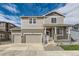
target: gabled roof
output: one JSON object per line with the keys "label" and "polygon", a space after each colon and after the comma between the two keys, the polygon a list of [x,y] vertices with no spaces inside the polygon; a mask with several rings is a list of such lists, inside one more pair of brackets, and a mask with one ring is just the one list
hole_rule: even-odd
{"label": "gabled roof", "polygon": [[42,16],[46,16],[52,13],[58,14],[59,15],[65,17],[65,16],[60,13],[56,11],[51,11],[47,13]]}
{"label": "gabled roof", "polygon": [[21,18],[25,18],[32,17],[44,17],[52,13],[58,14],[59,15],[65,17],[65,16],[58,12],[54,11],[51,11],[41,16],[21,16]]}

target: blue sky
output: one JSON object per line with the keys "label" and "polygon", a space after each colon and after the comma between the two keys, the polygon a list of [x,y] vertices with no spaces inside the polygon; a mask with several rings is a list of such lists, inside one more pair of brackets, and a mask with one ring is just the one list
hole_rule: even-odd
{"label": "blue sky", "polygon": [[[49,11],[59,8],[65,5],[66,4],[56,3],[37,3],[39,4],[35,3],[23,3],[25,4],[21,3],[17,3],[11,4],[9,3],[5,4],[7,3],[4,3],[0,4],[0,11],[1,11],[6,15],[10,15],[23,16],[24,15],[29,16],[34,15],[32,16],[37,15],[42,15],[48,12]],[[13,10],[12,11],[12,9],[13,9]]]}
{"label": "blue sky", "polygon": [[20,27],[21,23],[20,22],[20,16],[36,16],[43,15],[51,11],[57,10],[56,11],[61,13],[62,14],[66,16],[65,21],[67,23],[75,23],[73,24],[78,23],[79,23],[78,21],[79,17],[76,16],[79,16],[79,11],[78,13],[79,7],[78,9],[79,5],[79,4],[73,4],[59,3],[0,3],[0,22],[8,22]]}
{"label": "blue sky", "polygon": [[39,4],[35,3],[11,3],[13,4],[9,3],[0,3],[0,21],[3,22],[1,21],[5,22],[9,22],[15,24],[16,26],[20,26],[21,22],[20,24],[20,16],[34,16],[37,15],[35,16],[43,15],[52,10],[58,9],[59,8],[65,6],[65,4],[57,3],[37,3]]}

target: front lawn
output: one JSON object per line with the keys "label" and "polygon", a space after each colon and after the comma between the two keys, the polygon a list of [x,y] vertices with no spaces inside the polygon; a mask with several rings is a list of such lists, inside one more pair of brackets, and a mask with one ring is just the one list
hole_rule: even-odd
{"label": "front lawn", "polygon": [[79,45],[61,45],[59,46],[65,50],[79,50]]}

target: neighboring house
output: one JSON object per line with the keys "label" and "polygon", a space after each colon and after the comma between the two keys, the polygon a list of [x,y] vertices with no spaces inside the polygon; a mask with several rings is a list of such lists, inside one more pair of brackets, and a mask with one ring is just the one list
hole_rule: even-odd
{"label": "neighboring house", "polygon": [[79,24],[76,24],[72,26],[71,35],[72,39],[76,42],[79,42]]}
{"label": "neighboring house", "polygon": [[72,30],[79,31],[79,24],[74,25],[72,28],[74,29]]}
{"label": "neighboring house", "polygon": [[[12,29],[12,40],[15,42],[19,43],[23,42],[21,43],[45,43],[43,44],[48,43],[51,41],[57,42],[55,41],[59,42],[57,41],[71,41],[71,37],[70,33],[71,25],[65,24],[64,23],[64,18],[66,18],[62,15],[56,12],[52,12],[50,13],[49,13],[43,16],[22,16],[21,19],[21,29]],[[14,32],[15,34],[14,36],[13,34]]]}
{"label": "neighboring house", "polygon": [[4,41],[12,39],[11,38],[10,39],[11,35],[10,29],[14,26],[12,24],[4,22],[0,22],[0,41]]}

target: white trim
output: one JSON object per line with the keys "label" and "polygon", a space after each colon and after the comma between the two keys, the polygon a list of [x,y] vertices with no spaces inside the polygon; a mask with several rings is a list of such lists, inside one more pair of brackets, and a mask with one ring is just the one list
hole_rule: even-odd
{"label": "white trim", "polygon": [[24,35],[27,34],[41,34],[42,36],[42,33],[23,33]]}
{"label": "white trim", "polygon": [[12,35],[16,34],[14,35],[18,34],[16,35],[20,34],[21,36],[21,33],[12,33]]}

